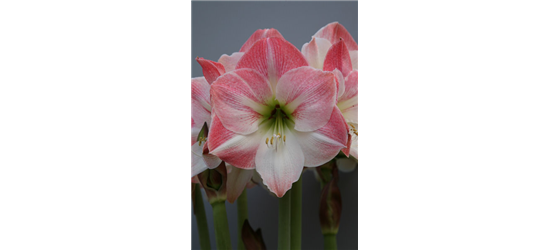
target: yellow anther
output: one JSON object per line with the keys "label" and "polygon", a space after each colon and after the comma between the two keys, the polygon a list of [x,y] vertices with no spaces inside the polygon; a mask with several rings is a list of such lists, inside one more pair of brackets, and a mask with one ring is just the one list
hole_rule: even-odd
{"label": "yellow anther", "polygon": [[270,143],[272,146],[273,142],[273,137],[271,137]]}
{"label": "yellow anther", "polygon": [[284,134],[283,139],[284,143],[286,140],[286,136]]}
{"label": "yellow anther", "polygon": [[268,146],[269,139],[270,138],[266,138],[266,143]]}

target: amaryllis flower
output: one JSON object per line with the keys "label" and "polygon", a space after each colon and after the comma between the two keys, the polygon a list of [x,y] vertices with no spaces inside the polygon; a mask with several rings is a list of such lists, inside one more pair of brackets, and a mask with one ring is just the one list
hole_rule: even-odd
{"label": "amaryllis flower", "polygon": [[291,188],[292,183],[298,180],[304,166],[312,167],[320,165],[332,159],[347,143],[347,126],[342,114],[336,105],[337,85],[334,73],[312,68],[297,48],[282,38],[270,37],[255,42],[241,58],[234,71],[222,75],[211,85],[212,121],[208,140],[210,152],[233,166],[244,169],[256,169],[269,189],[280,198]]}
{"label": "amaryllis flower", "polygon": [[[217,62],[198,57],[197,62],[202,66],[204,77],[192,78],[192,159],[191,157],[193,182],[198,182],[196,175],[208,169],[212,169],[218,167],[222,161],[218,157],[209,153],[207,136],[208,136],[211,119],[210,86],[219,76],[224,74],[233,70],[242,55],[258,40],[268,37],[283,37],[276,29],[260,29],[253,33],[248,40],[244,43],[239,52],[235,52],[230,56],[223,54]],[[237,199],[245,188],[250,185],[253,171],[235,168],[227,164],[227,200],[232,203]]]}
{"label": "amaryllis flower", "polygon": [[[327,71],[333,71],[338,80],[339,86],[337,105],[349,126],[349,143],[348,147],[342,150],[348,157],[349,154],[358,160],[358,57],[358,45],[346,29],[340,23],[334,22],[323,27],[315,34],[310,42],[303,45],[302,52],[309,62],[313,67]],[[356,161],[340,160],[340,170],[350,170],[356,165]]]}

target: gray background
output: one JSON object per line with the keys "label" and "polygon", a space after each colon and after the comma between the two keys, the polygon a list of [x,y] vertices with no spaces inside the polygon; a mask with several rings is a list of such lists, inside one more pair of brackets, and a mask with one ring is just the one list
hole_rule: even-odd
{"label": "gray background", "polygon": [[[251,34],[258,29],[275,28],[290,42],[300,50],[303,44],[310,41],[312,35],[319,29],[330,22],[337,21],[343,24],[358,43],[358,2],[199,2],[192,1],[192,77],[198,77],[203,75],[200,65],[194,60],[197,56],[212,60],[217,61],[222,54],[231,54],[238,51]],[[340,173],[339,185],[342,193],[343,209],[339,231],[337,238],[339,249],[358,249],[358,195],[357,191],[358,181],[357,169],[351,173]],[[268,249],[276,249],[277,241],[277,225],[278,205],[277,198],[270,195],[259,186],[248,190],[249,222],[254,229],[261,228],[264,240]],[[303,182],[302,249],[323,249],[323,240],[318,217],[320,186],[316,180],[312,171],[306,171],[303,175]],[[227,210],[233,248],[237,246],[236,204],[227,203]],[[215,248],[212,211],[203,191],[212,247]],[[195,217],[192,218],[192,249],[199,249],[199,243]]]}
{"label": "gray background", "polygon": [[361,197],[361,249],[432,250],[545,250],[549,249],[549,132],[548,102],[549,88],[549,15],[547,1],[445,1],[359,0],[358,41],[360,47],[362,144]]}

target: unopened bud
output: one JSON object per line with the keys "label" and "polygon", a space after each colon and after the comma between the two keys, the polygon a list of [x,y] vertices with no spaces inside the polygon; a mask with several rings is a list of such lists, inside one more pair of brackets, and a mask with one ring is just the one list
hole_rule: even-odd
{"label": "unopened bud", "polygon": [[241,233],[242,240],[246,249],[249,250],[265,250],[266,246],[263,240],[261,230],[259,228],[254,232],[247,219],[244,222]]}
{"label": "unopened bud", "polygon": [[227,172],[226,167],[223,161],[217,168],[213,169],[208,169],[204,171],[198,175],[199,180],[203,187],[208,197],[209,202],[213,203],[217,201],[226,201],[226,194]]}

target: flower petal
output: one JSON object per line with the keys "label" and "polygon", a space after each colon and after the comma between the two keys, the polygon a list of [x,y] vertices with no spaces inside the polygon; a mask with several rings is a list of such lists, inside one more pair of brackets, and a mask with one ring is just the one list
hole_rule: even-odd
{"label": "flower petal", "polygon": [[246,170],[235,167],[234,166],[228,174],[227,185],[227,199],[230,203],[234,203],[234,202],[240,195],[250,181],[254,173],[253,169]]}
{"label": "flower petal", "polygon": [[283,39],[284,39],[282,35],[280,34],[278,30],[274,29],[259,29],[253,33],[245,43],[244,43],[239,52],[245,52],[249,50],[255,42],[256,42],[264,38],[273,37],[277,37]]}
{"label": "flower petal", "polygon": [[196,58],[197,62],[201,65],[203,73],[204,76],[208,83],[211,84],[221,75],[225,73],[225,69],[223,65],[220,63],[209,60],[202,58]]}
{"label": "flower petal", "polygon": [[350,151],[351,150],[352,136],[350,133],[349,129],[347,127],[347,132],[348,134],[347,139],[347,143],[345,148],[341,149],[341,152],[345,154],[345,156],[349,157]]}
{"label": "flower petal", "polygon": [[295,131],[294,134],[301,146],[301,149],[305,157],[304,160],[304,166],[309,167],[315,167],[323,164],[331,160],[338,154],[340,150],[346,146],[348,138],[347,125],[340,111],[334,106],[329,122],[324,127],[312,132],[303,132]]}
{"label": "flower petal", "polygon": [[192,176],[194,176],[202,172],[207,169],[212,169],[218,167],[221,163],[221,159],[220,159],[216,156],[209,154],[202,154],[202,147],[204,146],[199,146],[197,141],[197,143],[196,143],[192,145],[191,162],[191,168]]}
{"label": "flower petal", "polygon": [[358,50],[349,50],[350,58],[351,56],[352,66],[353,70],[358,70]]}
{"label": "flower petal", "polygon": [[249,68],[254,69],[267,78],[271,84],[273,90],[274,91],[279,78],[288,71],[299,67],[308,65],[307,61],[298,49],[286,40],[280,38],[270,37],[258,41],[245,53],[237,64],[236,69]]}
{"label": "flower petal", "polygon": [[340,70],[336,69],[335,69],[331,72],[333,72],[336,78],[337,88],[337,95],[339,99],[343,94],[345,90],[345,79],[343,75]]}
{"label": "flower petal", "polygon": [[191,153],[191,176],[193,177],[204,171],[208,168],[202,157],[193,153]]}
{"label": "flower petal", "polygon": [[350,34],[345,28],[345,27],[337,22],[333,22],[323,27],[315,33],[314,37],[323,38],[329,40],[333,45],[340,40],[340,38],[344,40],[349,50],[358,50],[358,45]]}
{"label": "flower petal", "polygon": [[353,70],[345,79],[345,90],[342,96],[338,99],[338,103],[337,105],[343,114],[343,115],[348,122],[358,123],[358,71]]}
{"label": "flower petal", "polygon": [[301,51],[307,60],[309,65],[317,69],[322,69],[326,55],[329,49],[332,45],[328,40],[321,38],[317,38],[313,37],[309,43],[305,43],[302,47]]}
{"label": "flower petal", "polygon": [[211,108],[210,95],[210,86],[204,77],[198,77],[196,78],[191,78],[191,99],[195,100],[201,105],[209,111],[213,108]]}
{"label": "flower petal", "polygon": [[265,185],[275,194],[279,197],[281,197],[291,188],[292,184],[298,180],[303,169],[304,157],[301,147],[297,139],[287,127],[285,127],[284,132],[286,139],[285,143],[278,143],[278,145],[267,146],[265,143],[261,143],[257,151],[257,154],[255,158],[256,168],[257,172],[261,175]]}
{"label": "flower petal", "polygon": [[349,53],[348,49],[343,41],[339,41],[330,47],[326,55],[326,58],[323,65],[323,70],[327,71],[331,71],[335,69],[339,69],[345,77],[352,71],[352,62]]}
{"label": "flower petal", "polygon": [[209,126],[211,118],[210,91],[210,86],[204,77],[197,77],[191,79],[191,118],[192,122],[191,137],[191,145],[195,143],[197,139],[197,137],[205,121]]}
{"label": "flower petal", "polygon": [[211,96],[213,109],[225,128],[240,134],[249,134],[255,132],[264,115],[270,112],[267,106],[267,101],[271,100],[273,95],[271,88],[267,80],[260,74],[254,70],[248,69],[239,69],[222,75],[211,87]]}
{"label": "flower petal", "polygon": [[301,131],[313,131],[325,125],[330,118],[331,113],[336,101],[336,93],[337,89],[335,77],[333,73],[315,69],[309,66],[299,68],[289,71],[280,78],[276,91],[276,97],[279,102],[284,105],[286,109],[293,117],[295,124],[295,129]]}
{"label": "flower petal", "polygon": [[218,62],[222,64],[224,66],[225,72],[229,72],[234,70],[236,66],[236,65],[244,53],[242,52],[235,52],[229,56],[225,54],[224,54],[219,58]]}
{"label": "flower petal", "polygon": [[209,131],[208,146],[209,146],[210,154],[214,154],[227,163],[239,168],[246,169],[251,169],[255,168],[255,158],[257,150],[261,142],[266,136],[263,130],[259,129],[254,133],[247,135],[241,135],[233,132],[225,128],[215,113],[212,117],[212,125]]}

